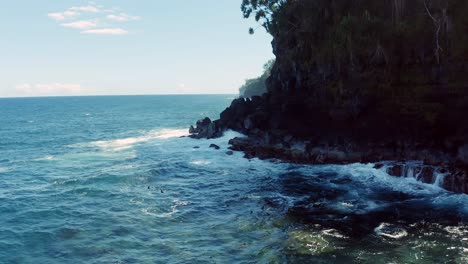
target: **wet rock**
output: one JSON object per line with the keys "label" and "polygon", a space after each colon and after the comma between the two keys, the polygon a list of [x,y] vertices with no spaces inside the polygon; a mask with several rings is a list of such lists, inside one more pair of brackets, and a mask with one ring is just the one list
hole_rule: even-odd
{"label": "wet rock", "polygon": [[[251,99],[238,98],[220,115],[220,119],[214,122],[205,119],[189,129],[193,138],[216,137],[225,129],[230,129],[246,134],[249,139],[233,139],[231,149],[245,152],[246,157],[273,158],[300,163],[324,164],[328,163],[381,162],[388,160],[416,160],[432,166],[446,166],[450,169],[446,187],[452,190],[466,190],[466,173],[452,172],[454,168],[465,170],[468,165],[468,123],[465,116],[468,109],[468,89],[463,89],[468,79],[466,57],[445,52],[442,64],[435,63],[431,46],[422,39],[413,42],[402,52],[391,48],[395,45],[379,46],[379,55],[362,48],[362,54],[355,54],[348,59],[339,57],[324,60],[316,49],[318,45],[311,45],[315,40],[303,32],[304,26],[291,27],[288,19],[309,21],[310,12],[296,12],[307,10],[314,12],[315,5],[310,1],[291,1],[284,14],[286,23],[277,25],[282,33],[275,35],[272,45],[276,60],[267,83],[268,93]],[[423,182],[432,183],[436,175],[429,168],[392,165],[387,172],[391,175],[401,177],[416,177]],[[305,149],[296,145],[299,139],[310,142]],[[406,1],[407,17],[416,6]],[[324,32],[333,33],[334,22],[324,27]],[[391,22],[393,18],[387,12],[382,21]],[[328,39],[320,39],[318,46],[325,47]],[[386,89],[375,89],[375,84],[381,84]],[[456,38],[457,34],[446,34],[448,38]],[[386,56],[394,62],[403,62],[398,64],[388,62]],[[407,74],[401,79],[401,69]],[[378,164],[375,169],[381,169],[384,165]],[[402,41],[395,37],[395,43]],[[420,55],[409,56],[415,52]]]}
{"label": "wet rock", "polygon": [[348,159],[348,158],[345,152],[337,150],[329,150],[327,154],[327,159],[332,163],[340,164],[347,161]]}
{"label": "wet rock", "polygon": [[468,170],[466,169],[460,169],[456,170],[452,170],[444,179],[443,184],[443,188],[456,193],[464,193],[468,194]]}
{"label": "wet rock", "polygon": [[237,137],[230,140],[229,139],[229,144],[232,146],[230,147],[232,150],[241,151],[246,150],[249,148],[254,146],[252,140],[248,138],[243,138]]}
{"label": "wet rock", "polygon": [[253,128],[253,124],[251,119],[249,118],[251,117],[247,117],[244,121],[244,125],[245,129],[247,129],[248,130]]}
{"label": "wet rock", "polygon": [[384,164],[383,164],[378,163],[374,165],[374,169],[377,169],[378,170],[384,167]]}
{"label": "wet rock", "polygon": [[434,173],[435,171],[433,167],[423,167],[419,179],[420,182],[432,184],[436,181],[435,180]]}
{"label": "wet rock", "polygon": [[226,154],[230,156],[231,156],[235,153],[232,151],[227,151]]}
{"label": "wet rock", "polygon": [[221,149],[220,148],[218,145],[214,144],[210,144],[209,148],[213,148],[217,150]]}
{"label": "wet rock", "polygon": [[217,124],[217,122],[212,122],[210,118],[206,117],[206,118],[200,120],[196,122],[196,127],[191,126],[189,129],[190,137],[197,139],[206,138],[211,139],[209,138],[214,138],[222,136],[223,131],[222,130]]}
{"label": "wet rock", "polygon": [[291,158],[297,160],[302,160],[307,159],[308,155],[308,154],[306,151],[306,144],[302,142],[296,142],[291,146],[290,151]]}
{"label": "wet rock", "polygon": [[286,135],[285,137],[284,135],[283,141],[287,143],[288,143],[294,138],[290,135]]}
{"label": "wet rock", "polygon": [[387,173],[392,176],[399,177],[403,177],[403,166],[401,165],[396,165],[387,169]]}
{"label": "wet rock", "polygon": [[461,146],[458,151],[458,155],[457,157],[459,160],[460,161],[465,164],[468,165],[468,144],[464,144],[466,145]]}

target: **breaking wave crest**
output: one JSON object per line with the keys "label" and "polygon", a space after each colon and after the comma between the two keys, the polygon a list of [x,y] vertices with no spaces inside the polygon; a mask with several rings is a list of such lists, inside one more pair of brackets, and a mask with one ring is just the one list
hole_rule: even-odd
{"label": "breaking wave crest", "polygon": [[159,130],[153,130],[146,133],[140,136],[134,137],[123,138],[107,140],[101,140],[88,143],[84,144],[77,144],[72,147],[84,147],[82,146],[91,147],[96,147],[104,151],[116,152],[133,148],[135,145],[157,139],[163,140],[180,137],[187,136],[188,134],[187,129],[161,129]]}

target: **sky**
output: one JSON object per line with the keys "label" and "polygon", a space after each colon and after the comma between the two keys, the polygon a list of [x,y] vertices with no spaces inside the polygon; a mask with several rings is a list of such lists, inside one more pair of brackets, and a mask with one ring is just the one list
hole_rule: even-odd
{"label": "sky", "polygon": [[[272,58],[271,38],[255,21],[243,19],[240,9],[241,0],[97,0],[93,1],[71,0],[16,0],[3,2],[0,11],[0,31],[2,35],[0,43],[0,97],[49,96],[161,94],[235,94],[245,80],[261,74],[263,64]],[[249,27],[259,28],[253,36],[248,34]]]}

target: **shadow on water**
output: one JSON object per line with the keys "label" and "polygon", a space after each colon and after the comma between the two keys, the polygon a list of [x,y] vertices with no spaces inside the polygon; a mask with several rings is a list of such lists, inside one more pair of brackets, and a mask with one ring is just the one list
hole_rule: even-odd
{"label": "shadow on water", "polygon": [[[453,198],[450,193],[435,191],[435,193],[420,191],[411,192],[409,188],[401,190],[389,188],[383,185],[358,181],[350,175],[343,174],[342,171],[335,172],[323,171],[306,172],[294,170],[279,174],[277,178],[263,181],[262,185],[271,190],[277,189],[270,196],[263,199],[263,211],[275,211],[285,219],[280,223],[287,236],[280,250],[282,262],[291,263],[464,263],[468,258],[467,253],[468,229],[466,225],[468,216],[459,203],[434,203],[438,196]],[[417,189],[426,187],[422,185],[414,187]]]}
{"label": "shadow on water", "polygon": [[447,226],[456,225],[467,220],[467,216],[449,205],[436,208],[432,201],[432,195],[413,194],[389,189],[378,186],[370,187],[358,182],[354,182],[351,178],[344,177],[338,173],[318,173],[314,175],[305,175],[300,172],[294,171],[280,175],[277,183],[282,196],[290,197],[293,202],[287,210],[287,216],[296,222],[311,225],[319,225],[325,228],[333,228],[351,237],[361,238],[375,232],[376,228],[384,222],[389,224],[408,225],[422,221],[430,223],[435,223]]}

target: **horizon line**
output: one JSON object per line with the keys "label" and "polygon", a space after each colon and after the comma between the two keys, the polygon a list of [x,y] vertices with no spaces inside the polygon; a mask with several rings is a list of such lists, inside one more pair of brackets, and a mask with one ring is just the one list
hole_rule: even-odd
{"label": "horizon line", "polygon": [[39,96],[41,95],[35,96],[0,96],[0,99],[7,99],[34,98],[50,98],[71,97],[108,97],[129,96],[175,96],[198,95],[202,96],[203,95],[240,95],[237,93],[218,93],[220,94],[214,93],[196,93],[178,94],[163,93],[159,94],[112,94],[90,95],[49,95]]}

